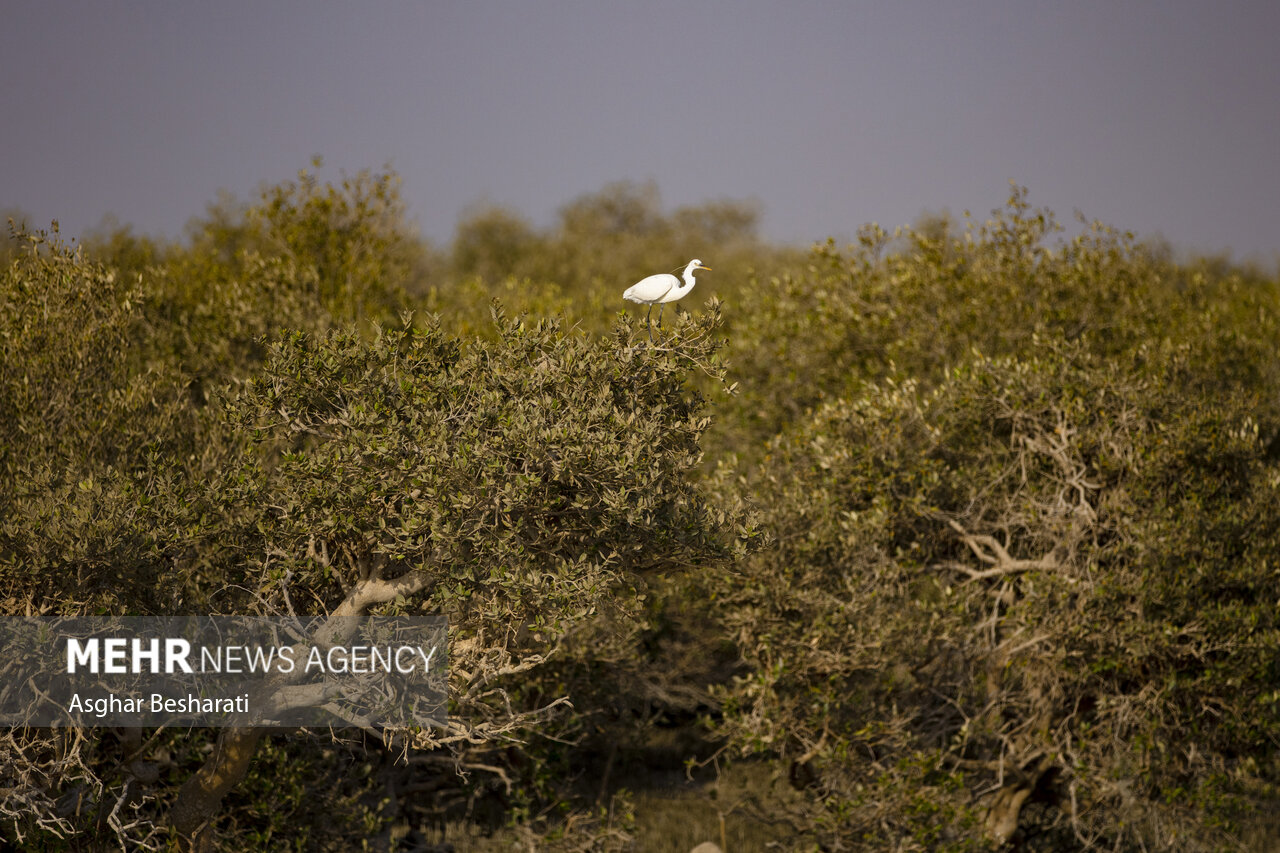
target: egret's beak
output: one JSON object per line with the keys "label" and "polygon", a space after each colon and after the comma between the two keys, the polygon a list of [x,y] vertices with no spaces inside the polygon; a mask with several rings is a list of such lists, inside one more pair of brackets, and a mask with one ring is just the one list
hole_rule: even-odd
{"label": "egret's beak", "polygon": [[700,265],[697,269],[701,270],[710,271],[712,270],[712,268]]}

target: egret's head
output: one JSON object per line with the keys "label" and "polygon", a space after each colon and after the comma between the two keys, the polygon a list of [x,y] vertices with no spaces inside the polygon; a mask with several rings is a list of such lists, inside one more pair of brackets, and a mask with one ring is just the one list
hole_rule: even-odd
{"label": "egret's head", "polygon": [[711,267],[704,266],[700,260],[695,259],[689,263],[688,267],[690,271],[697,270],[702,270],[711,271]]}

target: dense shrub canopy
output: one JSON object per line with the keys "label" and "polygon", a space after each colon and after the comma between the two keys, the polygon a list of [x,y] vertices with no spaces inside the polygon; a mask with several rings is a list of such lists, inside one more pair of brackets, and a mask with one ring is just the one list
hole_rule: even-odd
{"label": "dense shrub canopy", "polygon": [[[0,574],[5,613],[206,610],[292,615],[332,641],[375,612],[442,612],[450,618],[450,723],[446,728],[367,731],[337,744],[308,733],[270,739],[260,732],[7,732],[0,742],[5,840],[57,845],[247,849],[294,839],[302,849],[351,849],[376,834],[382,846],[489,808],[528,846],[637,850],[617,752],[673,732],[693,764],[729,756],[790,790],[744,801],[804,849],[1216,849],[1259,846],[1280,796],[1280,360],[1280,281],[1218,260],[1183,260],[1095,222],[1071,238],[1020,189],[986,221],[934,217],[892,234],[867,225],[854,246],[818,245],[808,254],[759,240],[755,204],[728,200],[664,211],[654,186],[619,183],[567,204],[549,229],[493,206],[466,213],[445,252],[415,237],[391,173],[365,172],[330,183],[304,172],[244,205],[222,198],[170,245],[108,226],[73,250],[53,235],[14,233],[0,269]],[[651,343],[620,292],[640,278],[695,257],[714,267]]]}
{"label": "dense shrub canopy", "polygon": [[996,838],[1025,837],[1052,850],[1079,845],[1221,843],[1253,788],[1255,757],[1280,736],[1280,709],[1274,693],[1280,625],[1275,614],[1279,467],[1267,448],[1280,420],[1241,402],[1187,396],[1176,357],[1156,368],[1100,360],[1071,346],[1047,347],[1037,360],[972,360],[927,393],[913,383],[871,385],[855,398],[831,403],[773,445],[760,493],[779,544],[748,562],[723,603],[726,623],[745,643],[754,671],[731,691],[726,730],[743,748],[785,751],[823,804],[819,822],[831,836],[864,835],[880,846],[907,835],[925,849],[968,846],[983,825]]}
{"label": "dense shrub canopy", "polygon": [[710,316],[701,329],[688,324],[685,349],[664,353],[633,342],[631,328],[621,324],[611,340],[563,334],[554,322],[509,320],[498,313],[498,340],[463,343],[443,333],[436,322],[375,330],[369,341],[351,333],[296,334],[273,346],[262,374],[241,386],[226,403],[232,428],[252,435],[256,443],[211,490],[232,526],[218,533],[228,553],[228,571],[279,577],[287,573],[308,586],[308,597],[335,605],[358,576],[419,571],[434,577],[434,604],[453,616],[460,631],[478,619],[517,634],[529,626],[552,637],[563,632],[565,617],[618,603],[616,585],[636,573],[730,556],[734,542],[690,475],[701,459],[698,438],[707,425],[700,396],[685,390],[686,359],[711,357]]}
{"label": "dense shrub canopy", "polygon": [[[850,260],[827,246],[807,276],[780,283],[762,327],[788,327],[767,383],[743,382],[757,418],[738,428],[783,431],[750,458],[762,458],[753,490],[776,542],[723,580],[721,612],[752,668],[727,691],[723,733],[742,751],[789,757],[793,781],[812,795],[800,821],[827,839],[863,838],[870,850],[904,843],[928,850],[1010,840],[1041,848],[1209,848],[1237,843],[1254,803],[1275,801],[1280,583],[1275,511],[1280,469],[1275,283],[1203,267],[1180,267],[1099,226],[1056,249],[1043,243],[1051,218],[1030,212],[1017,192],[1006,213],[961,237],[908,232],[884,255],[883,235],[870,229]],[[793,389],[818,408],[761,404]]]}
{"label": "dense shrub canopy", "polygon": [[855,393],[861,381],[904,376],[930,385],[977,352],[988,357],[1035,354],[1046,340],[1080,341],[1088,351],[1104,356],[1128,352],[1147,341],[1234,339],[1235,345],[1255,348],[1232,369],[1273,371],[1275,363],[1256,348],[1274,344],[1275,281],[1204,260],[1182,264],[1099,222],[1085,223],[1076,237],[1065,240],[1051,212],[1030,207],[1024,189],[1015,187],[1006,207],[984,222],[967,218],[961,230],[945,217],[889,234],[873,224],[860,230],[858,243],[843,250],[831,242],[816,247],[808,261],[787,266],[782,275],[750,277],[731,301],[747,310],[729,313],[729,357],[744,392],[722,426],[730,450],[757,453],[778,431],[824,400]]}

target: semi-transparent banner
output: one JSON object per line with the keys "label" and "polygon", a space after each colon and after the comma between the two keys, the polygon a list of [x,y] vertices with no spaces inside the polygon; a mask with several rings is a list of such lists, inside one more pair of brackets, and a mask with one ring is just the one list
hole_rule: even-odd
{"label": "semi-transparent banner", "polygon": [[353,638],[323,645],[300,624],[246,616],[188,615],[164,619],[11,619],[0,622],[0,725],[45,727],[86,726],[146,727],[159,726],[440,726],[447,721],[447,619],[437,616],[403,616],[368,619]]}

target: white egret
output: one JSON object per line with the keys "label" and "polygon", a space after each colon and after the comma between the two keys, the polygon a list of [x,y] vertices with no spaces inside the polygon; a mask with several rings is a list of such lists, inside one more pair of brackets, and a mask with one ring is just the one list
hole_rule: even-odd
{"label": "white egret", "polygon": [[652,328],[649,322],[653,304],[660,304],[658,323],[661,327],[661,317],[666,303],[676,301],[689,293],[695,285],[694,271],[712,269],[703,265],[700,260],[694,259],[687,264],[682,274],[683,282],[673,274],[667,273],[648,276],[630,287],[623,293],[624,299],[641,304],[649,304],[649,309],[646,315],[646,321],[652,341]]}

